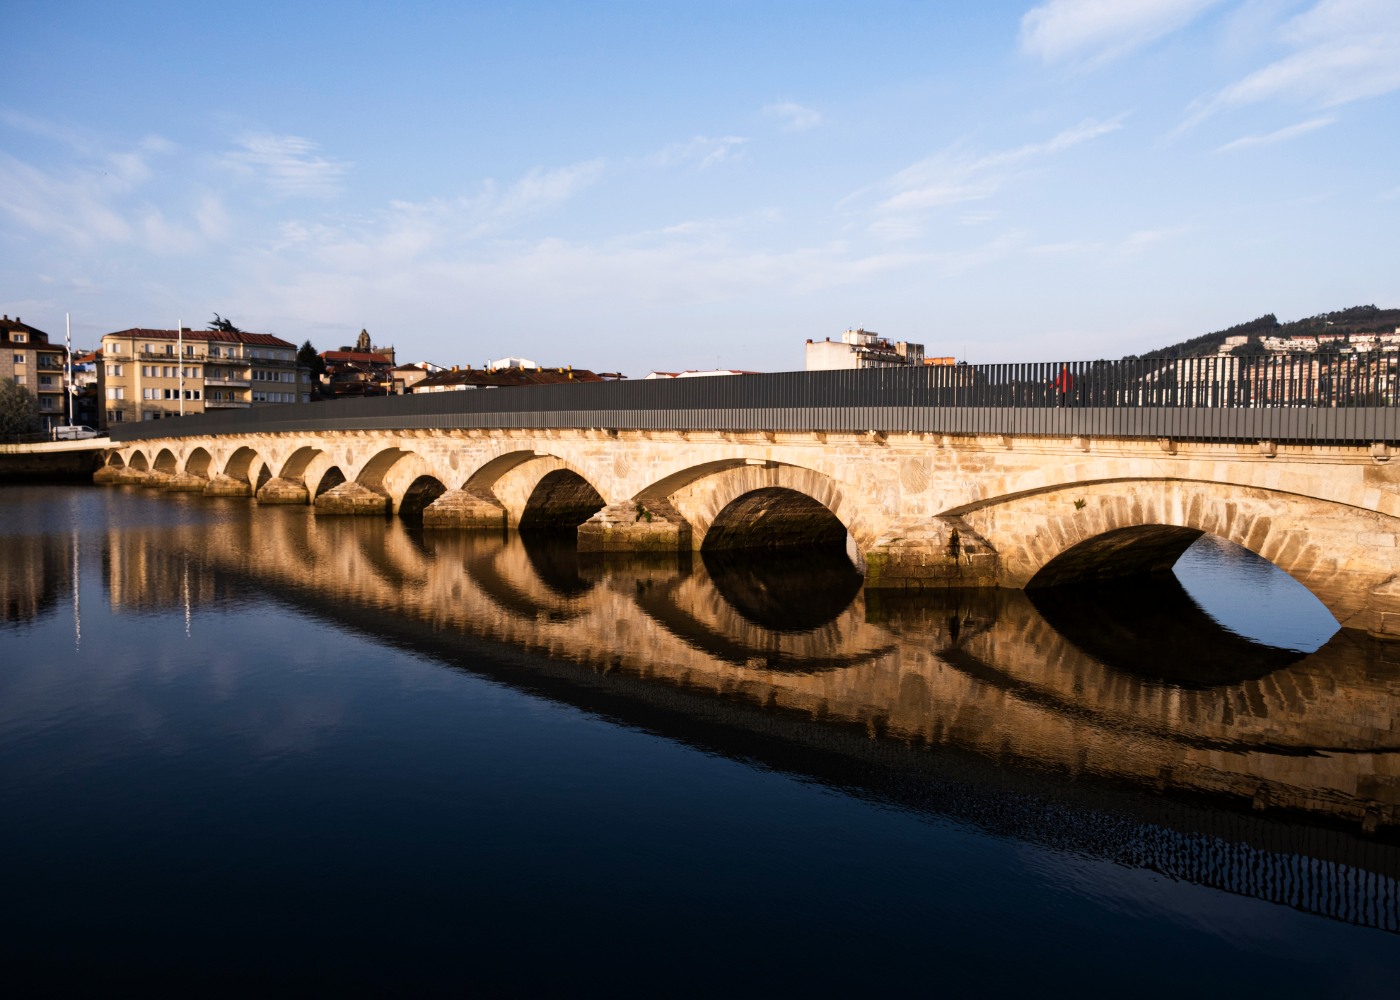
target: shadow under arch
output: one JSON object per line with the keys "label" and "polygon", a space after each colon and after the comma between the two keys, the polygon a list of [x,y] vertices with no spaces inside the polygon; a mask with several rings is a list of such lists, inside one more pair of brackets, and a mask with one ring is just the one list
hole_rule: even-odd
{"label": "shadow under arch", "polygon": [[250,474],[253,463],[259,456],[253,449],[247,446],[241,446],[234,451],[226,461],[223,474],[229,478],[252,483],[252,478]]}
{"label": "shadow under arch", "polygon": [[808,548],[844,550],[848,533],[844,524],[822,502],[792,488],[769,486],[752,490],[734,499],[717,514],[703,540],[701,551],[751,549]]}
{"label": "shadow under arch", "polygon": [[137,450],[132,452],[129,460],[127,463],[128,467],[134,470],[142,472],[150,471],[150,464],[144,452]]}
{"label": "shadow under arch", "polygon": [[346,482],[346,477],[339,465],[333,465],[326,469],[315,484],[308,483],[308,488],[312,501],[331,489]]}
{"label": "shadow under arch", "polygon": [[399,508],[400,516],[410,519],[421,518],[424,509],[447,491],[447,486],[435,476],[425,474],[419,476],[411,482],[405,490]]}
{"label": "shadow under arch", "polygon": [[556,469],[543,476],[530,494],[519,522],[519,531],[561,531],[575,529],[605,506],[605,501],[599,492],[579,474],[568,469]]}
{"label": "shadow under arch", "polygon": [[195,447],[185,461],[185,472],[205,478],[209,478],[211,467],[213,460],[209,451],[202,447]]}
{"label": "shadow under arch", "polygon": [[178,463],[173,452],[168,448],[162,448],[155,458],[154,465],[154,469],[159,472],[174,473],[178,471]]}

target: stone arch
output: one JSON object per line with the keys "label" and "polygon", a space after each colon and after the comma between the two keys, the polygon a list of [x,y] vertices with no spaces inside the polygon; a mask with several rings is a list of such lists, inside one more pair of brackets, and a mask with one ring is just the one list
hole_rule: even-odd
{"label": "stone arch", "polygon": [[305,482],[305,477],[308,467],[316,457],[323,454],[322,449],[310,446],[303,446],[293,451],[282,464],[281,468],[277,475],[280,478]]}
{"label": "stone arch", "polygon": [[255,471],[254,466],[263,464],[259,455],[253,448],[245,445],[237,448],[230,454],[224,464],[222,475],[228,478],[247,483],[252,483]]}
{"label": "stone arch", "polygon": [[144,452],[139,449],[135,449],[131,453],[127,463],[128,468],[135,471],[143,472],[147,472],[151,470],[151,464]]}
{"label": "stone arch", "polygon": [[[601,506],[608,502],[601,478],[561,457],[525,452],[500,456],[485,465],[467,480],[464,490],[483,489],[501,504],[506,513],[506,523],[510,526],[529,527],[535,516],[525,517],[533,504],[535,510],[552,509],[556,511],[582,509],[577,499],[591,492],[602,501]],[[537,492],[548,477],[544,493]]]}
{"label": "stone arch", "polygon": [[1058,585],[1076,580],[1109,578],[1166,569],[1203,532],[1234,542],[1271,562],[1311,591],[1343,626],[1393,632],[1378,615],[1400,614],[1400,518],[1281,491],[1188,480],[1142,480],[1086,484],[986,501],[960,512],[963,521],[999,554],[998,584],[1016,588]]}
{"label": "stone arch", "polygon": [[[750,460],[730,460],[710,464],[672,477],[642,491],[637,497],[640,503],[664,499],[690,524],[692,548],[700,551],[716,521],[725,510],[747,495],[757,494],[759,499],[795,494],[805,498],[834,516],[848,535],[848,553],[858,568],[864,569],[864,555],[876,542],[875,519],[865,513],[841,484],[830,476],[804,467],[774,462]],[[803,509],[814,514],[817,508],[803,504]]]}
{"label": "stone arch", "polygon": [[205,478],[209,478],[213,460],[209,451],[197,445],[189,454],[185,462],[185,472]]}
{"label": "stone arch", "polygon": [[342,469],[337,465],[331,465],[321,470],[314,476],[308,475],[306,482],[308,493],[313,501],[329,490],[346,482],[347,479]]}
{"label": "stone arch", "polygon": [[163,447],[157,454],[153,464],[154,470],[165,473],[172,474],[178,471],[178,462],[173,452],[167,447]]}
{"label": "stone arch", "polygon": [[539,478],[521,510],[518,523],[520,530],[564,528],[575,529],[607,505],[601,495],[582,475],[568,468],[559,468],[548,472]]}
{"label": "stone arch", "polygon": [[[393,511],[402,511],[404,503],[409,500],[409,514],[421,513],[422,508],[447,491],[448,483],[439,470],[430,464],[417,452],[395,449],[392,457],[388,450],[381,452],[367,464],[357,481],[363,485],[384,491],[390,499]],[[381,460],[382,473],[374,466],[375,460]]]}

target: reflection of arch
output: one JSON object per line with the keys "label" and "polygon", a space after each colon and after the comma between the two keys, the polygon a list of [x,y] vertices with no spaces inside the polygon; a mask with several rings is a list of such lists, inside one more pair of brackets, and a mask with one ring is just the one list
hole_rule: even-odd
{"label": "reflection of arch", "polygon": [[568,469],[556,469],[541,477],[532,491],[521,514],[519,524],[520,530],[563,528],[576,528],[606,505],[598,491],[578,473]]}
{"label": "reflection of arch", "polygon": [[1312,592],[1343,625],[1366,609],[1370,592],[1396,575],[1395,547],[1357,546],[1358,537],[1396,532],[1395,518],[1334,503],[1276,491],[1195,481],[1161,480],[1089,484],[989,501],[958,512],[998,553],[1004,587],[1052,586],[1079,580],[1139,575],[1167,568],[1201,533],[1210,533],[1248,549],[1283,570]]}
{"label": "reflection of arch", "polygon": [[178,470],[178,464],[174,455],[169,448],[162,448],[156,457],[154,464],[154,470],[173,474]]}
{"label": "reflection of arch", "polygon": [[717,589],[703,566],[687,576],[656,580],[637,588],[633,598],[638,607],[669,634],[702,653],[732,665],[811,674],[843,669],[873,661],[891,651],[890,635],[865,621],[864,609],[854,600],[829,620],[804,631],[777,630],[756,622],[737,608]]}
{"label": "reflection of arch", "polygon": [[212,462],[212,455],[202,447],[196,447],[190,454],[185,463],[185,472],[208,479]]}

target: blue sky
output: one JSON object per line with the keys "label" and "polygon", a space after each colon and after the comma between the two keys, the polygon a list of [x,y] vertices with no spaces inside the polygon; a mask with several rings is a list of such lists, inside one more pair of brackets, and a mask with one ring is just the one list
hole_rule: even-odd
{"label": "blue sky", "polygon": [[639,376],[654,368],[800,369],[803,342],[859,325],[974,362],[1116,358],[1272,312],[1287,320],[1360,303],[1400,307],[1400,3],[1395,0],[1076,0],[861,4],[681,2],[371,4],[42,3],[10,0],[0,14],[7,80],[0,106],[0,309],[59,336],[68,311],[78,345],[127,326],[204,325],[216,311],[246,328],[332,349],[365,328],[408,360],[477,364],[506,354]]}

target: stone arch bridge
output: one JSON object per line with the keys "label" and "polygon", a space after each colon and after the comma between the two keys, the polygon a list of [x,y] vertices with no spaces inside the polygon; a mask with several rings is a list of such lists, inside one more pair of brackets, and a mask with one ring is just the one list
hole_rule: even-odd
{"label": "stone arch bridge", "polygon": [[198,432],[183,421],[178,435],[144,424],[141,437],[112,442],[95,480],[250,499],[259,504],[314,504],[319,514],[379,515],[421,513],[425,526],[481,528],[576,527],[579,549],[590,552],[674,552],[707,548],[843,543],[870,588],[981,586],[1024,588],[1166,569],[1202,532],[1222,536],[1268,559],[1301,582],[1347,627],[1400,637],[1400,465],[1385,442],[1186,440],[1130,434],[1018,433],[551,427],[429,427]]}

